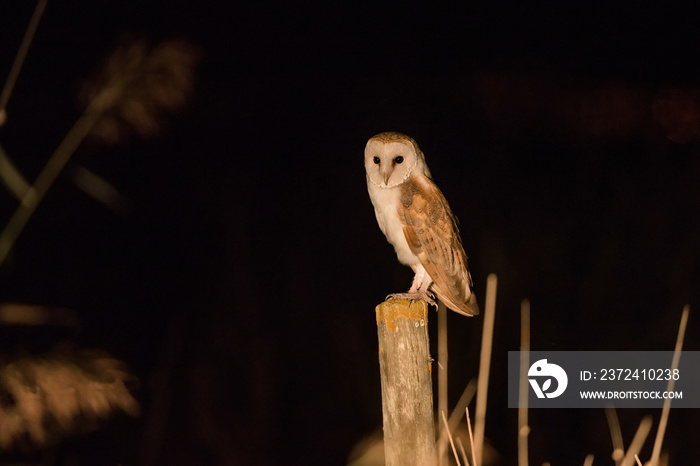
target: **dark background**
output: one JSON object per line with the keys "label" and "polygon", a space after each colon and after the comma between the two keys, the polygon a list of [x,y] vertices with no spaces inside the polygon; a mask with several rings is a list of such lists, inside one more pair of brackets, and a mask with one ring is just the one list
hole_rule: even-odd
{"label": "dark background", "polygon": [[[77,189],[67,177],[59,178],[0,271],[0,299],[72,308],[81,317],[81,331],[72,337],[85,347],[100,347],[127,362],[142,382],[137,394],[145,413],[141,419],[116,419],[103,430],[68,441],[55,460],[60,464],[344,464],[353,445],[382,425],[374,308],[388,293],[406,290],[412,278],[379,231],[366,190],[362,158],[366,139],[380,131],[403,131],[418,140],[434,176],[458,216],[479,299],[483,303],[487,273],[499,274],[498,302],[486,434],[504,464],[515,464],[518,414],[506,407],[506,353],[518,349],[520,300],[531,299],[533,350],[672,350],[683,304],[692,304],[685,350],[700,350],[697,320],[700,246],[700,77],[698,11],[668,6],[621,8],[607,2],[465,2],[461,7],[413,2],[393,6],[331,3],[205,2],[50,2],[11,100],[0,143],[31,180],[82,110],[77,97],[81,84],[125,36],[150,40],[186,39],[201,52],[194,96],[157,137],[109,146],[85,144],[72,159],[108,179],[131,202],[128,214],[118,216]],[[603,411],[543,410],[530,412],[532,463],[581,464],[587,453],[610,465],[609,432]],[[482,317],[469,319],[449,315],[451,399],[477,374]],[[665,439],[672,465],[700,462],[696,410],[674,410]],[[34,6],[26,2],[3,1],[0,68],[6,74]],[[624,410],[619,413],[627,446],[644,414],[654,414],[654,434],[660,411]],[[8,218],[16,204],[4,191],[0,196],[3,218]],[[643,457],[652,453],[649,439]]]}

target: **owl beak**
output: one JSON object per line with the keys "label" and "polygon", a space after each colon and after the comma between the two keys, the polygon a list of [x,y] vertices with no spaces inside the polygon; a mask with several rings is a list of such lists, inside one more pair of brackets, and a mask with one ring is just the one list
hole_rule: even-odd
{"label": "owl beak", "polygon": [[384,182],[388,187],[389,180],[393,171],[394,170],[387,170],[386,172],[382,173],[384,178]]}

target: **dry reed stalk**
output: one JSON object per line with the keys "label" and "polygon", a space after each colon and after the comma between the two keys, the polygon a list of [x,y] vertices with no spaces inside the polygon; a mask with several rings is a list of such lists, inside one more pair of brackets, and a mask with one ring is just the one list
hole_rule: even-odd
{"label": "dry reed stalk", "polygon": [[0,95],[0,128],[6,120],[6,107],[25,59],[42,15],[46,7],[47,0],[39,0],[36,6],[26,30],[24,36],[14,60],[1,94]]}
{"label": "dry reed stalk", "polygon": [[456,442],[459,449],[462,460],[465,464],[465,466],[470,466],[463,444],[460,437],[457,437]]}
{"label": "dry reed stalk", "polygon": [[470,446],[472,454],[472,465],[475,466],[477,465],[476,455],[475,448],[474,439],[473,435],[471,422],[469,414],[468,408],[465,409],[469,436],[470,440]]}
{"label": "dry reed stalk", "polygon": [[[666,398],[664,404],[653,448],[651,462],[651,466],[658,466],[661,450],[670,412],[671,398]],[[682,314],[678,332],[677,339],[672,362],[671,371],[678,369],[689,313],[689,305],[685,305]],[[671,377],[668,382],[667,391],[672,391],[675,385],[675,380]]]}
{"label": "dry reed stalk", "polygon": [[460,460],[456,450],[454,440],[448,425],[446,416],[444,411],[441,411],[441,418],[443,425],[443,427],[447,434],[452,450],[457,466],[461,466]]}
{"label": "dry reed stalk", "polygon": [[628,450],[624,458],[621,463],[621,466],[632,466],[636,456],[640,451],[651,429],[653,423],[652,416],[648,415],[642,419]]}
{"label": "dry reed stalk", "polygon": [[87,103],[85,110],[65,136],[40,172],[33,184],[26,192],[0,235],[0,265],[4,262],[20,234],[44,197],[77,149],[88,136],[92,134],[108,142],[115,142],[128,129],[142,135],[152,135],[159,127],[164,113],[183,107],[192,89],[194,70],[197,58],[197,51],[187,43],[180,41],[170,41],[149,49],[141,41],[119,49],[111,55],[99,76],[86,85],[83,94]]}
{"label": "dry reed stalk", "polygon": [[488,383],[493,340],[497,282],[497,276],[492,273],[487,278],[486,296],[482,337],[482,342],[478,380],[475,422],[474,429],[474,442],[476,450],[476,459],[475,466],[481,465],[484,441],[487,400]]}
{"label": "dry reed stalk", "polygon": [[624,446],[623,439],[619,422],[614,406],[609,406],[604,409],[609,427],[613,446],[612,458],[615,462],[616,466],[620,466],[622,460],[624,456]]}
{"label": "dry reed stalk", "polygon": [[[448,373],[447,320],[447,309],[444,303],[438,300],[438,412],[448,412]],[[445,432],[445,428],[441,428],[437,446],[438,452],[438,465],[443,466],[448,465],[447,452],[447,439],[450,435],[449,429]]]}
{"label": "dry reed stalk", "polygon": [[[464,415],[466,407],[467,407],[475,395],[477,383],[476,379],[471,379],[463,391],[454,409],[448,419],[448,424],[450,431],[456,431],[456,430]],[[442,436],[444,432],[440,434]]]}
{"label": "dry reed stalk", "polygon": [[528,466],[528,437],[530,430],[528,423],[528,399],[529,387],[527,373],[529,366],[530,336],[530,304],[528,300],[521,301],[521,340],[519,394],[518,417],[518,462],[519,466]]}
{"label": "dry reed stalk", "polygon": [[[0,95],[0,128],[4,125],[7,120],[7,113],[6,108],[37,28],[41,17],[46,7],[47,0],[39,0],[32,15],[17,53],[13,62],[5,84]],[[10,158],[4,150],[0,146],[0,178],[2,182],[8,190],[17,200],[21,200],[29,188],[29,184]]]}

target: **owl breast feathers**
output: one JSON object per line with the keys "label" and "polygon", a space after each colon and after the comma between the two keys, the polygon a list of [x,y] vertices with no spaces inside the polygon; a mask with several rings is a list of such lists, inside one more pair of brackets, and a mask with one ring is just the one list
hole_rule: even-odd
{"label": "owl breast feathers", "polygon": [[408,293],[396,297],[418,297],[430,301],[429,290],[434,291],[438,299],[455,312],[470,316],[478,314],[479,310],[472,288],[472,281],[465,252],[460,238],[456,220],[443,194],[432,180],[423,155],[414,140],[399,133],[383,133],[369,140],[365,153],[365,164],[368,182],[368,189],[380,227],[389,241],[394,247],[401,262],[412,267],[416,275],[412,286]]}

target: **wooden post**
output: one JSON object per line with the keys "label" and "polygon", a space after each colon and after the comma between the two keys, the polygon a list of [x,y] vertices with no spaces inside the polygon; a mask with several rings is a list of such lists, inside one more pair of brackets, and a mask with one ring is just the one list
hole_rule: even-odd
{"label": "wooden post", "polygon": [[437,462],[433,408],[432,383],[431,379],[432,371],[427,325],[427,315],[428,305],[422,301],[411,302],[403,299],[388,300],[376,307],[379,347],[379,355],[382,395],[385,460],[386,466],[434,466]]}

